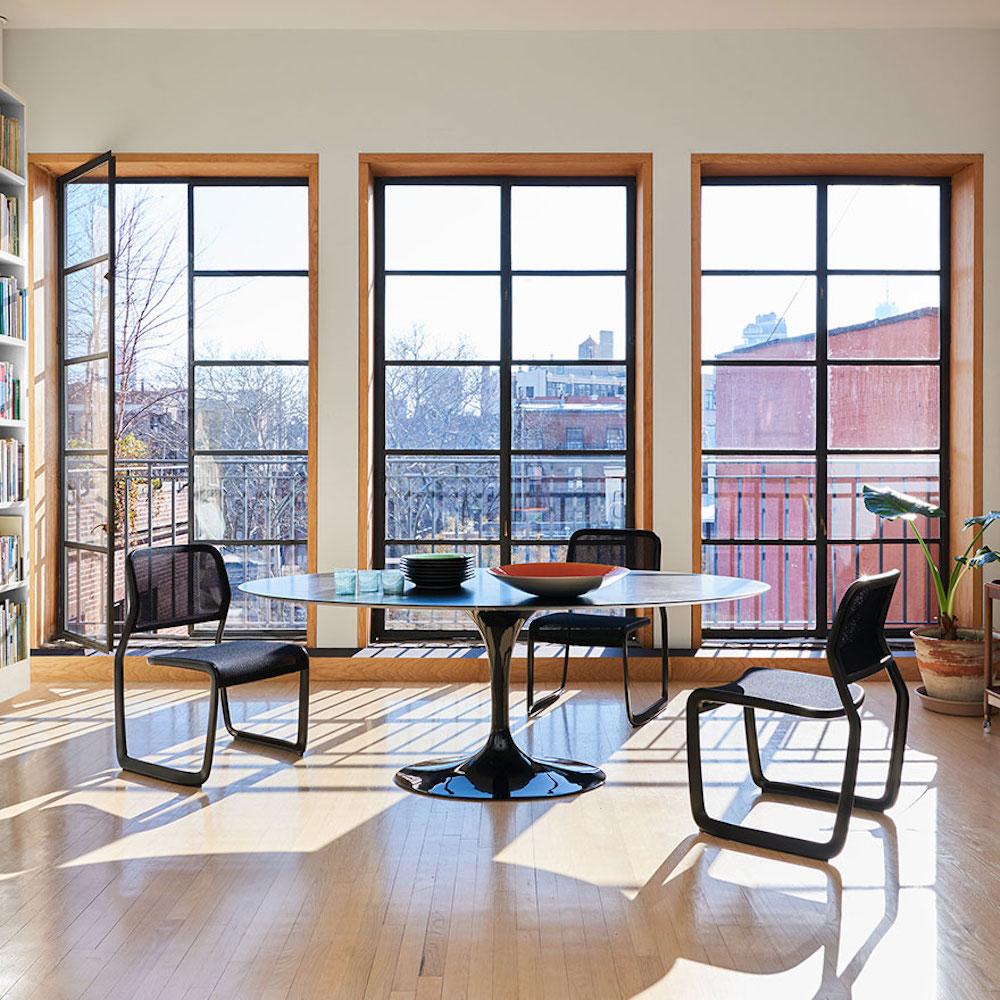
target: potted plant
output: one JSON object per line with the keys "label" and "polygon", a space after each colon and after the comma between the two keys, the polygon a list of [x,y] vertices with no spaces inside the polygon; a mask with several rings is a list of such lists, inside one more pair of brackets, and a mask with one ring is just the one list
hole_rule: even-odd
{"label": "potted plant", "polygon": [[[963,527],[974,532],[963,554],[955,558],[955,565],[946,580],[942,575],[915,523],[918,517],[937,519],[945,515],[941,508],[920,499],[889,489],[879,489],[864,484],[861,495],[866,509],[885,521],[900,520],[907,522],[921,549],[928,566],[938,605],[938,623],[912,630],[918,667],[928,698],[954,702],[974,703],[981,708],[983,683],[983,629],[962,628],[954,612],[958,588],[969,571],[1000,560],[1000,554],[982,543],[985,532],[994,521],[1000,520],[1000,512],[994,511],[966,519]],[[995,658],[1000,654],[1000,641],[995,646]]]}

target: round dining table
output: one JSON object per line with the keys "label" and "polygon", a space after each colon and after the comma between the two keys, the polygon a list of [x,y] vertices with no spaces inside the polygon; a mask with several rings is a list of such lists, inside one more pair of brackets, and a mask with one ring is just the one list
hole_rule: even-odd
{"label": "round dining table", "polygon": [[589,790],[605,783],[605,772],[592,764],[571,760],[531,756],[516,744],[510,729],[509,708],[510,665],[516,641],[526,622],[538,612],[693,606],[742,600],[762,595],[770,586],[760,581],[716,575],[630,570],[594,591],[577,598],[533,597],[504,583],[485,570],[478,570],[459,588],[446,591],[421,590],[408,585],[401,595],[370,593],[336,594],[333,573],[291,575],[244,582],[238,589],[258,597],[310,605],[403,609],[452,609],[467,612],[483,639],[488,657],[491,694],[491,728],[484,745],[470,756],[417,763],[400,768],[394,781],[406,790],[445,798],[498,800],[554,798]]}

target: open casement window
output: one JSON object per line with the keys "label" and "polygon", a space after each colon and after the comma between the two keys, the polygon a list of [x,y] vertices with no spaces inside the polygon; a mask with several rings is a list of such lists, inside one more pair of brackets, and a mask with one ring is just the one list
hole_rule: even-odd
{"label": "open casement window", "polygon": [[243,595],[238,585],[252,579],[306,571],[308,546],[310,318],[309,182],[304,176],[120,176],[129,169],[108,153],[61,177],[58,184],[61,407],[61,477],[59,635],[102,650],[112,648],[125,615],[124,561],[132,549],[198,541],[215,545],[223,556],[233,592],[226,633],[304,637],[307,624],[304,608]]}
{"label": "open casement window", "polygon": [[62,497],[60,505],[62,625],[64,634],[86,645],[107,651],[112,645],[115,518],[112,428],[115,408],[115,359],[111,334],[115,312],[115,157],[109,152],[60,177],[59,257],[61,372]]}

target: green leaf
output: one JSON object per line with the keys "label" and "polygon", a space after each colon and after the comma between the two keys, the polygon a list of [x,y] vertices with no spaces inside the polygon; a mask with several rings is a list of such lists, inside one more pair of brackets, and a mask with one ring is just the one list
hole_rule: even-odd
{"label": "green leaf", "polygon": [[1000,554],[986,546],[982,546],[975,555],[968,560],[968,565],[975,568],[980,568],[990,563],[996,562],[1000,561]]}
{"label": "green leaf", "polygon": [[915,497],[901,493],[891,489],[878,489],[868,485],[862,485],[862,496],[865,507],[870,512],[881,518],[888,520],[902,519],[908,521],[913,521],[919,516],[931,518],[940,518],[944,516],[944,512],[941,508]]}
{"label": "green leaf", "polygon": [[964,523],[964,528],[976,526],[989,527],[991,524],[1000,519],[1000,511],[990,511],[986,514],[966,519]]}

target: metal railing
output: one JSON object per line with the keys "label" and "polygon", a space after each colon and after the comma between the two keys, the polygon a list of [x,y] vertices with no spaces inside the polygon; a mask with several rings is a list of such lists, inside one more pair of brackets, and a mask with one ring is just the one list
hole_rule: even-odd
{"label": "metal railing", "polygon": [[[899,627],[920,625],[932,620],[935,611],[932,586],[924,559],[902,522],[886,522],[866,512],[860,496],[864,482],[874,482],[936,501],[938,492],[937,464],[924,460],[907,460],[909,471],[892,471],[888,462],[873,463],[871,470],[829,474],[827,510],[817,509],[816,482],[811,459],[794,468],[794,459],[783,458],[765,462],[737,458],[706,461],[703,470],[702,511],[703,565],[705,572],[750,576],[770,582],[772,590],[755,602],[743,602],[706,609],[705,625],[711,628],[810,628],[810,610],[815,608],[816,564],[815,538],[818,515],[827,519],[827,585],[831,612],[847,585],[861,574],[899,568],[901,577],[888,624]],[[938,544],[937,531],[929,525],[919,526],[933,549]],[[768,464],[781,471],[767,472]]]}

